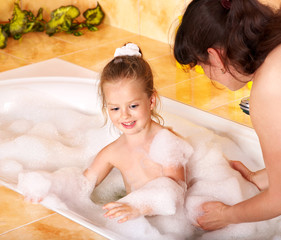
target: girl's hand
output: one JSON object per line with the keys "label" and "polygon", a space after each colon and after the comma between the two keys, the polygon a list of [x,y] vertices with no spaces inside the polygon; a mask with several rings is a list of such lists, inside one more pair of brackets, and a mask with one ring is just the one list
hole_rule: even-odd
{"label": "girl's hand", "polygon": [[43,201],[43,197],[35,197],[25,196],[24,199],[24,201],[34,204],[38,204]]}
{"label": "girl's hand", "polygon": [[105,217],[109,217],[110,219],[122,216],[118,221],[120,223],[126,222],[128,220],[136,218],[142,215],[138,209],[128,204],[119,202],[112,202],[103,206],[103,209],[105,209],[109,211],[104,214]]}
{"label": "girl's hand", "polygon": [[266,169],[258,170],[260,171],[254,172],[250,171],[244,164],[239,161],[230,161],[230,163],[231,167],[239,172],[244,178],[250,182],[251,182],[257,186],[260,191],[267,189],[269,184],[268,182],[268,178],[267,174]]}
{"label": "girl's hand", "polygon": [[203,215],[197,218],[197,222],[202,229],[205,230],[211,231],[212,230],[216,230],[224,227],[228,225],[229,223],[226,218],[226,209],[231,207],[220,202],[206,202],[201,205],[201,207],[204,213]]}

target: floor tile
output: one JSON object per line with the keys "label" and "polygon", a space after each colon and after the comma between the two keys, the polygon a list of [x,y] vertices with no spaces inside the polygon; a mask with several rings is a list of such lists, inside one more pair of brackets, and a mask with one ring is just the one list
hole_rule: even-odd
{"label": "floor tile", "polygon": [[184,72],[183,70],[176,67],[176,63],[171,53],[167,55],[158,57],[148,61],[150,64],[154,74],[155,84],[156,88],[158,89],[179,83],[186,80],[191,79],[197,76],[197,74],[193,71],[188,72]]}
{"label": "floor tile", "polygon": [[241,110],[239,106],[240,100],[236,100],[231,103],[222,105],[222,106],[215,108],[209,111],[212,113],[222,117],[233,121],[247,126],[252,127],[250,116],[246,114]]}
{"label": "floor tile", "polygon": [[75,53],[66,55],[59,58],[70,62],[89,69],[97,72],[101,72],[105,65],[112,59],[113,59],[116,48],[123,46],[124,43],[128,42],[130,38],[126,38],[128,39],[115,40],[115,41],[108,44],[103,45],[92,48]]}
{"label": "floor tile", "polygon": [[108,25],[104,24],[99,26],[98,25],[98,30],[92,32],[86,29],[86,28],[81,31],[85,34],[83,35],[78,37],[70,34],[60,33],[54,35],[54,38],[70,43],[74,44],[76,48],[77,47],[81,49],[89,49],[87,48],[94,49],[101,45],[109,45],[113,42],[117,40],[119,40],[126,39],[130,37],[135,36],[135,34],[129,32],[115,27],[111,27]]}
{"label": "floor tile", "polygon": [[66,42],[54,37],[49,37],[46,33],[38,32],[24,34],[20,40],[15,40],[9,37],[7,47],[0,51],[7,54],[12,55],[18,58],[32,62],[37,62],[45,60],[63,55],[68,53],[77,51],[81,49],[74,44]]}
{"label": "floor tile", "polygon": [[48,216],[54,212],[48,209],[47,209],[39,204],[34,204],[23,201],[23,196],[3,186],[0,186],[0,207],[1,211],[0,218],[0,234],[29,223],[38,219]]}
{"label": "floor tile", "polygon": [[[122,35],[122,37],[115,36],[107,40],[107,44],[103,39],[104,44],[97,45],[94,47],[71,54],[66,55],[61,57],[61,59],[74,63],[92,70],[96,71],[101,72],[104,66],[112,59],[113,59],[116,48],[121,47],[128,42],[132,42],[137,44],[140,48],[143,53],[145,60],[156,58],[160,55],[160,56],[164,54],[169,54],[170,49],[167,44],[161,43],[159,44],[157,41],[144,37],[133,35],[132,36],[128,35]],[[158,43],[158,48],[151,48],[151,46],[155,45]],[[115,30],[118,28],[110,28]]]}
{"label": "floor tile", "polygon": [[70,220],[58,214],[53,215],[48,217],[27,225],[15,230],[0,236],[0,240],[51,240],[104,240],[107,239],[98,234]]}
{"label": "floor tile", "polygon": [[248,96],[249,92],[247,89],[243,89],[238,92],[233,92],[229,90],[224,87],[218,85],[218,83],[214,83],[208,79],[205,75],[198,75],[197,77],[189,78],[189,79],[181,82],[169,85],[166,82],[166,87],[161,81],[158,85],[162,84],[162,88],[159,88],[159,93],[162,95],[190,105],[200,109],[209,111],[210,110],[229,103],[246,96]]}
{"label": "floor tile", "polygon": [[4,53],[0,51],[0,72],[1,72],[14,69],[22,66],[30,64],[31,63],[23,59],[20,59],[14,56],[7,54]]}

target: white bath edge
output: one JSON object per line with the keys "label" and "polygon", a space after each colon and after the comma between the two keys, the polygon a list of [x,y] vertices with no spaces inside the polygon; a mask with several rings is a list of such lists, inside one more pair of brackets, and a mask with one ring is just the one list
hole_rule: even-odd
{"label": "white bath edge", "polygon": [[[88,101],[87,94],[80,96],[73,94],[79,90],[79,86],[90,94],[93,90],[95,93],[98,82],[97,77],[98,75],[88,70],[82,77],[76,76],[75,77],[67,76],[36,76],[17,78],[8,78],[10,79],[0,81],[0,88],[4,87],[21,88],[26,88],[33,90],[50,94],[65,102],[75,101],[75,107],[86,112],[92,112],[92,108],[98,104],[98,99],[87,107],[84,103]],[[237,142],[242,149],[257,158],[261,158],[261,151],[259,145],[258,139],[253,129],[251,128],[206,112],[176,101],[169,99],[165,97],[161,97],[162,110],[178,115],[196,124],[212,130],[219,134],[227,136]],[[61,209],[54,209],[50,208],[50,209],[99,234],[109,239],[121,239],[123,238],[112,231],[95,226],[81,216],[70,211],[66,211]],[[17,192],[15,183],[9,182],[8,178],[7,180],[0,177],[0,184]],[[75,85],[75,89],[67,88],[66,84]],[[21,72],[28,67],[29,69],[33,66],[28,66],[20,70]],[[65,96],[56,96],[64,92]],[[57,58],[55,63],[62,63]],[[73,64],[68,66],[73,67]],[[82,69],[80,66],[78,70]]]}

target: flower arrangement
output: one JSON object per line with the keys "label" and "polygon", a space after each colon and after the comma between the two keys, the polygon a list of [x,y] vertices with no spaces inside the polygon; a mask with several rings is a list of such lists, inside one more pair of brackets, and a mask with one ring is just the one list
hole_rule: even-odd
{"label": "flower arrangement", "polygon": [[17,40],[21,38],[23,34],[30,32],[45,32],[50,36],[54,35],[55,33],[62,32],[73,34],[76,36],[80,36],[83,34],[80,30],[83,28],[86,28],[91,31],[95,31],[98,30],[97,27],[102,21],[105,15],[101,7],[98,2],[96,7],[88,9],[83,13],[85,20],[81,22],[74,20],[81,14],[78,8],[72,5],[62,6],[52,11],[50,19],[48,22],[43,19],[43,8],[40,8],[36,16],[30,11],[26,10],[22,10],[19,5],[19,0],[14,3],[14,8],[12,18],[9,22],[4,24],[0,24],[0,48],[4,49],[7,45],[8,37],[12,37]]}

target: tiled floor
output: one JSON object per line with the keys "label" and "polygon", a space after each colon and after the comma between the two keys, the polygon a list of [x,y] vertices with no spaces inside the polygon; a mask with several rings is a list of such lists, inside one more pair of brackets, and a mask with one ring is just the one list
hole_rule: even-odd
{"label": "tiled floor", "polygon": [[[106,25],[102,25],[97,32],[93,32],[85,31],[85,35],[78,37],[61,33],[51,37],[43,33],[31,33],[27,34],[19,41],[9,39],[7,48],[0,50],[0,72],[16,68],[56,57],[76,64],[94,71],[100,71],[105,64],[112,58],[116,48],[121,46],[127,42],[135,42],[140,46],[145,57],[151,65],[155,75],[155,80],[156,86],[160,94],[203,110],[251,127],[250,117],[240,110],[239,105],[241,99],[249,95],[250,90],[246,87],[236,92],[232,92],[218,85],[211,82],[207,77],[192,70],[189,72],[184,72],[176,67],[175,61],[172,56],[172,51],[169,45],[116,28]],[[63,240],[80,239],[93,239],[98,240],[104,238],[89,230],[39,205],[34,205],[24,202],[22,196],[0,185],[0,240],[26,239],[30,240],[57,239]]]}

